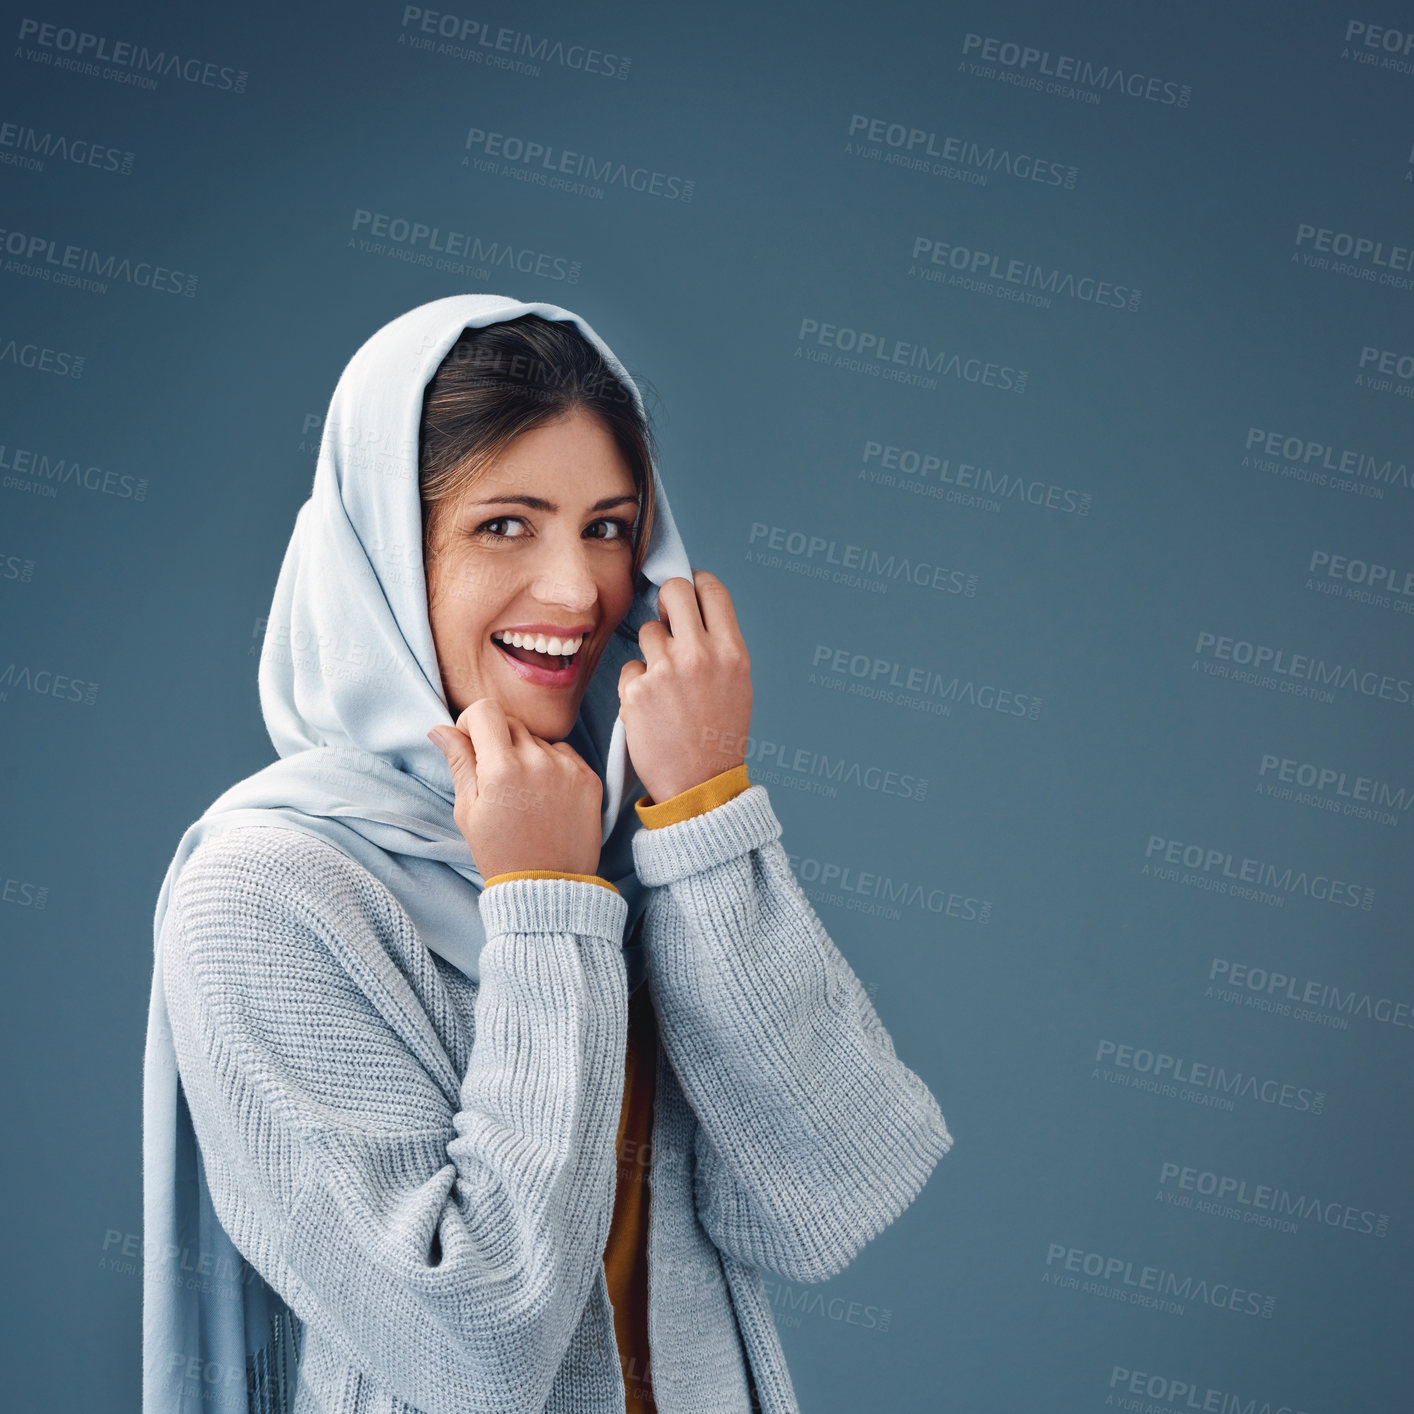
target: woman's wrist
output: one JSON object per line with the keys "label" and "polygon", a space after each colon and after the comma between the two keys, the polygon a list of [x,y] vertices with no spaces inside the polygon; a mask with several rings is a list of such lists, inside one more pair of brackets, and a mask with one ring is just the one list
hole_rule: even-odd
{"label": "woman's wrist", "polygon": [[635,801],[635,809],[642,825],[649,828],[659,828],[703,813],[737,796],[750,786],[746,762],[742,762],[655,804],[646,794]]}
{"label": "woman's wrist", "polygon": [[495,883],[518,879],[565,879],[593,883],[605,887],[618,894],[618,888],[610,881],[598,875],[538,869],[529,870],[504,871],[487,877],[483,880],[484,887],[488,888]]}

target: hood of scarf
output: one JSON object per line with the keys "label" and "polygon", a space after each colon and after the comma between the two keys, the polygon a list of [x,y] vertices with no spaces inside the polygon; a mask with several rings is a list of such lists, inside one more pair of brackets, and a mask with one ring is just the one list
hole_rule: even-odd
{"label": "hood of scarf", "polygon": [[[424,389],[463,331],[531,314],[576,324],[643,408],[642,394],[613,351],[581,317],[559,306],[483,295],[446,297],[412,309],[375,332],[347,363],[330,402],[311,496],[300,509],[277,582],[259,664],[259,693],[265,724],[280,759],[227,790],[210,805],[184,844],[186,852],[211,830],[264,822],[306,830],[334,842],[384,881],[408,913],[426,946],[476,980],[482,938],[476,902],[484,881],[452,815],[455,796],[449,765],[425,732],[453,721],[443,688],[427,611],[418,474],[418,439]],[[600,873],[618,887],[630,907],[624,948],[632,987],[643,975],[641,949],[628,943],[645,901],[631,861],[637,780],[626,750],[617,689],[621,666],[640,655],[634,643],[615,632],[597,662],[568,740],[603,781]],[[634,629],[656,614],[658,587],[671,576],[692,577],[657,465],[653,467],[656,518],[625,625]]]}

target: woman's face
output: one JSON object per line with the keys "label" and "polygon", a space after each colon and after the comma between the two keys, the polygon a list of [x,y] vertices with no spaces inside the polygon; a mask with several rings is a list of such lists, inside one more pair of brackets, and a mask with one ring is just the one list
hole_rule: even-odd
{"label": "woman's face", "polygon": [[[631,469],[602,422],[579,407],[516,438],[443,515],[426,566],[430,622],[448,706],[454,720],[474,701],[489,696],[544,740],[562,740],[571,732],[594,668],[609,638],[634,602],[631,569],[637,495]],[[568,668],[562,668],[564,642],[559,657],[537,651],[525,641],[538,635],[581,641]],[[499,646],[501,631],[523,630],[522,647]]]}

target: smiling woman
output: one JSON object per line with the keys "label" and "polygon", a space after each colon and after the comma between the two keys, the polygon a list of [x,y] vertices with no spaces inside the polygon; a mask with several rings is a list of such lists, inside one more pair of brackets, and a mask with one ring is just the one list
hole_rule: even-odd
{"label": "smiling woman", "polygon": [[[560,306],[469,293],[411,309],[372,335],[348,363],[333,394],[310,499],[300,509],[272,601],[260,670],[261,710],[280,758],[225,791],[182,835],[159,894],[144,1083],[144,1251],[144,1359],[144,1414],[208,1414],[214,1378],[253,1414],[466,1414],[799,1414],[764,1279],[827,1281],[912,1202],[952,1140],[930,1090],[900,1059],[868,997],[796,882],[765,787],[747,780],[751,664],[726,585],[690,564],[662,485],[638,385],[589,324]],[[422,544],[423,572],[407,576],[407,549]],[[191,1270],[223,1272],[230,1280],[190,1282]]]}
{"label": "smiling woman", "polygon": [[425,392],[420,434],[420,485],[429,617],[449,708],[455,718],[476,698],[492,696],[539,737],[560,741],[569,734],[604,646],[630,608],[653,524],[652,435],[648,423],[593,347],[573,327],[533,315],[465,332],[444,360]]}
{"label": "smiling woman", "polygon": [[[582,694],[606,641],[633,602],[632,551],[638,497],[631,478],[608,432],[594,415],[579,408],[521,435],[484,470],[444,516],[436,517],[425,554],[430,618],[449,707],[456,715],[480,696],[494,696],[545,739],[563,739],[573,726]],[[564,689],[552,695],[527,690],[531,687]]]}
{"label": "smiling woman", "polygon": [[566,738],[604,647],[628,611],[653,529],[653,442],[648,420],[589,341],[564,322],[527,315],[463,333],[427,386],[421,419],[419,467],[427,605],[448,705],[454,718],[479,696],[494,697],[546,741]]}

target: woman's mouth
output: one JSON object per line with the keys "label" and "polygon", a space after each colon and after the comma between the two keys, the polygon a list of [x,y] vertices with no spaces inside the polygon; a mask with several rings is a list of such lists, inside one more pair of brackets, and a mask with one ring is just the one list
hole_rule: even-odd
{"label": "woman's mouth", "polygon": [[[572,686],[578,675],[579,662],[585,636],[577,635],[562,642],[543,635],[506,634],[498,630],[491,636],[500,656],[521,679],[552,688]],[[568,653],[548,651],[552,647],[569,647],[572,651]],[[545,650],[534,647],[534,643],[545,643]]]}

